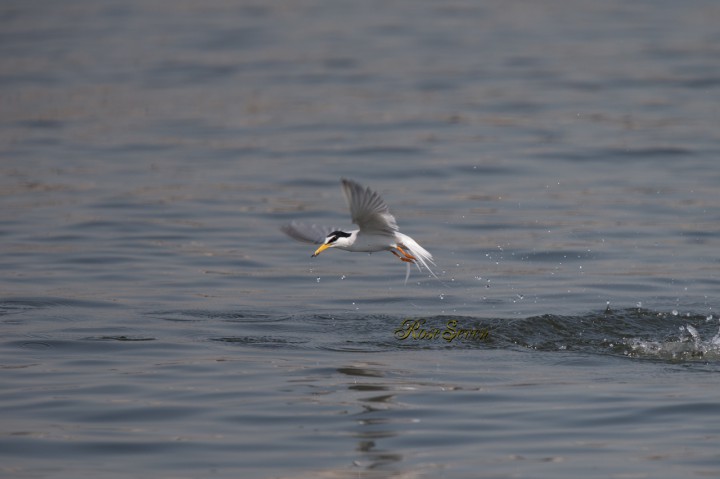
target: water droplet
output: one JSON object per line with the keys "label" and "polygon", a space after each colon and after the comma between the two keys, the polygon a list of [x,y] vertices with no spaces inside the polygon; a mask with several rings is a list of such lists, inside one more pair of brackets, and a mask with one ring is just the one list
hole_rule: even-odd
{"label": "water droplet", "polygon": [[440,300],[444,300],[444,294],[440,294],[439,297]]}
{"label": "water droplet", "polygon": [[672,314],[673,316],[677,316],[679,313],[678,311],[674,309],[673,311],[672,309]]}
{"label": "water droplet", "polygon": [[342,280],[344,280],[346,277],[346,275],[343,275],[339,278]]}
{"label": "water droplet", "polygon": [[317,284],[318,283],[321,281],[321,277],[317,277],[316,280]]}
{"label": "water droplet", "polygon": [[692,337],[694,341],[698,341],[700,338],[698,331],[692,326],[690,325],[686,325],[685,328],[687,331]]}

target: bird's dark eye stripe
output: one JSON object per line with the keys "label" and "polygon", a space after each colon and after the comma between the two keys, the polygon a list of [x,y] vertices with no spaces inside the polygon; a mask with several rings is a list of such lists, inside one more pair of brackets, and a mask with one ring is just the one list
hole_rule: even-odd
{"label": "bird's dark eye stripe", "polygon": [[351,236],[351,234],[349,233],[344,232],[340,231],[332,231],[328,236],[327,244],[328,243],[332,243],[336,241],[340,237],[344,237],[346,238]]}

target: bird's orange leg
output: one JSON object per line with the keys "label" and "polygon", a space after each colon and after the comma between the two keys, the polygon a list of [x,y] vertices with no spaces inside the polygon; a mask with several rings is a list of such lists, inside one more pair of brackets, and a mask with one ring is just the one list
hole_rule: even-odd
{"label": "bird's orange leg", "polygon": [[401,261],[406,262],[413,263],[415,258],[411,259],[410,258],[401,256],[393,250],[391,250],[389,251],[401,260]]}
{"label": "bird's orange leg", "polygon": [[406,258],[410,260],[416,260],[417,258],[412,255],[408,253],[399,246],[396,247],[405,257]]}

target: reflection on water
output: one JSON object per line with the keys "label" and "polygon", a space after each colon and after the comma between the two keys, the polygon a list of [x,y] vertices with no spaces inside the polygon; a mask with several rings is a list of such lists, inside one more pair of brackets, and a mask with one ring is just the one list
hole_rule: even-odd
{"label": "reflection on water", "polygon": [[382,448],[382,439],[395,437],[401,434],[393,427],[397,420],[386,416],[383,413],[400,407],[394,401],[395,396],[391,394],[382,394],[383,391],[391,391],[390,387],[380,384],[364,382],[371,378],[383,378],[382,372],[377,369],[353,366],[354,367],[339,368],[337,372],[350,376],[354,381],[352,385],[348,386],[348,390],[364,394],[356,399],[357,403],[361,405],[364,410],[355,415],[357,430],[350,435],[358,440],[356,451],[361,454],[352,464],[373,471],[393,471],[393,464],[404,460],[402,455]]}
{"label": "reflection on water", "polygon": [[[384,365],[376,363],[355,363],[337,369],[337,373],[341,374],[339,388],[346,387],[349,393],[348,397],[343,398],[343,402],[355,407],[348,417],[347,434],[356,441],[354,457],[350,469],[345,468],[335,471],[324,471],[331,477],[362,477],[366,478],[379,477],[403,477],[401,465],[404,459],[401,453],[385,445],[388,439],[395,438],[408,433],[407,427],[418,420],[398,418],[396,413],[406,408],[397,402],[395,391],[399,386],[384,374]],[[341,391],[336,393],[345,396]]]}

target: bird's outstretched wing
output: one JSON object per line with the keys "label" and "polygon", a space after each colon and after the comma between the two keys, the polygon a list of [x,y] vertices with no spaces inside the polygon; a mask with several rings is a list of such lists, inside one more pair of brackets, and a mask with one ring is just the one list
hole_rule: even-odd
{"label": "bird's outstretched wing", "polygon": [[394,216],[390,213],[387,205],[380,196],[380,195],[369,188],[365,188],[352,180],[342,179],[342,185],[350,210],[352,222],[358,225],[362,233],[368,233],[393,234],[399,230]]}
{"label": "bird's outstretched wing", "polygon": [[281,229],[285,234],[298,241],[316,244],[323,244],[329,233],[337,230],[337,228],[321,225],[293,221],[290,223],[282,226]]}

